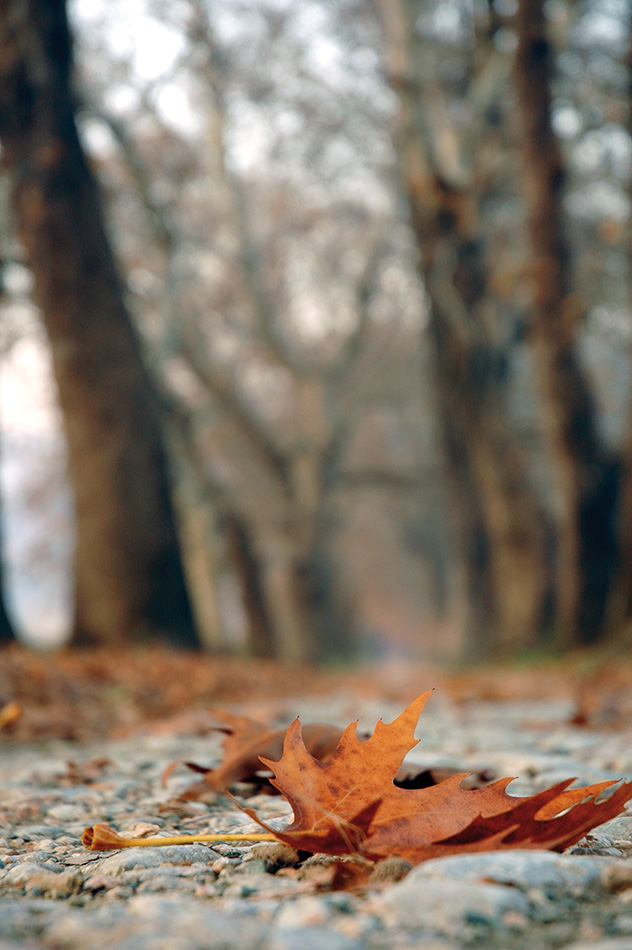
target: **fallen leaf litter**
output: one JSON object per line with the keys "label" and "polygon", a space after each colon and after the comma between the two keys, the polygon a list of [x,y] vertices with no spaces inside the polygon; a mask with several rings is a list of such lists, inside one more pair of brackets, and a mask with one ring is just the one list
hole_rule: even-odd
{"label": "fallen leaf litter", "polygon": [[[259,754],[262,765],[273,772],[272,784],[288,799],[295,819],[281,831],[270,827],[251,809],[242,809],[265,830],[264,834],[195,835],[126,839],[107,825],[98,823],[85,829],[82,843],[93,851],[139,846],[160,846],[207,841],[282,841],[299,851],[344,856],[357,856],[374,861],[396,856],[415,865],[430,858],[460,853],[512,849],[547,849],[559,852],[578,842],[589,831],[623,812],[632,795],[632,782],[605,781],[582,788],[569,789],[574,779],[565,779],[532,796],[514,797],[505,792],[513,778],[503,778],[481,788],[463,788],[461,784],[469,773],[458,773],[428,788],[399,788],[393,781],[407,753],[417,744],[413,734],[420,714],[431,692],[426,692],[407,707],[392,723],[378,722],[372,736],[363,740],[356,735],[357,721],[348,725],[331,753],[331,734],[325,731],[323,758],[316,757],[306,747],[298,717],[286,731],[280,760],[274,761]],[[229,757],[223,768],[206,772],[214,777],[208,786],[214,788],[219,774],[227,782],[241,774]],[[260,747],[265,752],[279,737],[261,726]],[[247,752],[254,755],[257,736]],[[234,727],[246,726],[235,719]]]}

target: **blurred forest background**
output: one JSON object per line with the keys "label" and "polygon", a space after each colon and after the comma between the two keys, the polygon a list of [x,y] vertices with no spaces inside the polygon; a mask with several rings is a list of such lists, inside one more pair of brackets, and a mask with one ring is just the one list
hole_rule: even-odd
{"label": "blurred forest background", "polygon": [[78,0],[0,0],[0,218],[2,589],[0,639],[111,645],[162,640],[188,647],[293,660],[463,658],[627,640],[632,619],[632,453],[629,183],[632,162],[630,4],[622,0]]}

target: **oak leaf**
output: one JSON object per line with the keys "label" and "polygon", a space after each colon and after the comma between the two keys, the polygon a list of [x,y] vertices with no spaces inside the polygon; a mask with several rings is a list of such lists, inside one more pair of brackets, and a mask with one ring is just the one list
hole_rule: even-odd
{"label": "oak leaf", "polygon": [[261,756],[261,762],[275,774],[271,781],[288,800],[293,810],[294,821],[283,830],[271,829],[250,809],[244,810],[268,831],[297,850],[335,854],[359,854],[374,861],[394,854],[414,864],[432,857],[462,852],[514,848],[544,848],[561,851],[579,840],[587,831],[622,812],[632,793],[632,783],[621,782],[604,801],[597,801],[604,791],[619,783],[604,782],[584,788],[569,789],[572,777],[530,797],[510,796],[505,790],[513,778],[505,778],[481,788],[467,789],[460,784],[468,773],[457,774],[432,787],[404,790],[392,782],[406,754],[416,743],[413,730],[431,691],[415,700],[398,718],[388,725],[379,720],[372,736],[362,741],[356,734],[357,721],[346,727],[331,758],[323,762],[309,753],[302,738],[300,721],[296,719],[286,731],[282,756],[277,762]]}
{"label": "oak leaf", "polygon": [[[245,716],[239,716],[222,709],[211,709],[212,714],[225,725],[217,727],[227,735],[222,744],[224,756],[222,763],[217,768],[209,768],[190,762],[174,762],[163,771],[162,780],[163,786],[176,767],[183,764],[192,770],[203,774],[203,779],[184,791],[179,797],[185,800],[194,800],[210,792],[220,793],[236,782],[254,780],[263,769],[261,758],[276,758],[281,757],[286,729],[274,728]],[[316,723],[306,725],[303,730],[303,741],[308,752],[317,760],[325,760],[333,753],[342,735],[342,730],[337,726]]]}

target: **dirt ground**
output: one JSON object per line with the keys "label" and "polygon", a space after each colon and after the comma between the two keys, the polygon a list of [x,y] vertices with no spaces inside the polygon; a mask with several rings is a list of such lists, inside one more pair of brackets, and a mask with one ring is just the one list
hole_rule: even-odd
{"label": "dirt ground", "polygon": [[[592,653],[449,670],[422,664],[328,669],[152,649],[68,651],[40,654],[14,646],[0,650],[0,861],[0,945],[86,950],[107,944],[151,950],[171,944],[198,950],[202,933],[219,933],[224,946],[385,950],[416,946],[537,950],[578,950],[614,938],[617,947],[632,946],[632,917],[629,913],[632,875],[632,814],[599,825],[570,852],[503,850],[436,858],[411,869],[393,852],[382,867],[354,869],[366,876],[341,879],[335,856],[296,854],[284,864],[253,852],[248,842],[193,845],[94,853],[82,844],[83,828],[105,822],[130,836],[243,831],[245,818],[237,800],[219,793],[209,778],[228,768],[228,734],[213,706],[277,726],[299,713],[304,722],[345,724],[357,716],[372,728],[379,715],[389,722],[413,699],[434,686],[437,692],[421,725],[424,740],[399,787],[420,790],[467,771],[474,791],[504,776],[517,776],[523,784],[516,794],[532,795],[576,775],[581,786],[631,777],[632,665],[627,656]],[[288,823],[288,805],[265,786],[256,749],[257,773],[234,775],[233,791],[264,821]]]}
{"label": "dirt ground", "polygon": [[422,664],[399,666],[380,665],[329,669],[234,657],[221,657],[154,648],[102,649],[37,653],[16,645],[0,650],[0,729],[5,742],[56,738],[85,741],[128,734],[140,728],[169,729],[169,723],[181,725],[184,716],[195,731],[195,716],[211,706],[247,705],[252,714],[270,715],[285,696],[313,696],[343,690],[351,696],[379,696],[405,705],[427,688],[438,687],[457,702],[557,698],[572,698],[575,710],[574,723],[585,727],[614,728],[632,719],[632,660],[626,656],[609,656],[602,653],[578,653],[566,657],[479,666],[455,671]]}

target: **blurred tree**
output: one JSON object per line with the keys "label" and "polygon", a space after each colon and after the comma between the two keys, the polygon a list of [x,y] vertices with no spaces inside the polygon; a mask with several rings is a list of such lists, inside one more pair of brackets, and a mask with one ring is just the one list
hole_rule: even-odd
{"label": "blurred tree", "polygon": [[[584,323],[576,263],[582,240],[571,246],[568,211],[564,206],[568,163],[553,128],[553,51],[546,32],[552,28],[542,0],[519,0],[516,18],[509,29],[495,4],[470,10],[453,3],[450,16],[439,17],[441,6],[425,0],[382,0],[389,69],[400,105],[396,142],[429,304],[430,328],[435,344],[439,406],[450,459],[459,487],[473,618],[472,635],[484,651],[499,646],[509,630],[509,641],[531,643],[543,632],[553,633],[557,644],[591,642],[603,636],[615,577],[630,555],[618,547],[628,528],[617,522],[623,461],[605,438],[594,384],[580,350],[579,332]],[[538,439],[548,446],[546,461],[538,460],[553,500],[543,504],[532,482],[533,462],[524,452],[524,439],[507,407],[508,382],[514,353],[527,337],[540,390],[531,396],[537,409]],[[629,611],[629,587],[623,579],[609,618]],[[506,247],[498,239],[503,215],[519,238],[506,233]],[[516,188],[524,188],[525,218]],[[519,263],[505,266],[513,249]],[[439,21],[450,38],[441,43]],[[622,511],[632,509],[625,493]],[[513,63],[514,87],[507,85]],[[523,304],[516,308],[521,283]],[[519,106],[517,123],[511,111]]]}
{"label": "blurred tree", "polygon": [[12,625],[3,602],[0,605],[0,644],[14,642],[15,637]]}
{"label": "blurred tree", "polygon": [[[159,112],[160,89],[171,82],[171,74],[145,86],[132,74],[125,85],[137,97],[138,109],[124,122],[109,105],[111,89],[100,76],[91,78],[85,117],[109,130],[119,150],[101,165],[104,177],[128,178],[126,191],[117,187],[112,203],[133,273],[156,274],[159,295],[146,309],[145,328],[171,421],[178,467],[197,521],[204,504],[213,508],[224,555],[240,585],[249,628],[248,645],[253,652],[292,658],[348,654],[359,647],[360,607],[336,541],[353,497],[376,490],[382,499],[410,495],[420,487],[419,471],[412,451],[403,462],[385,446],[359,465],[355,444],[381,416],[403,430],[404,407],[418,407],[418,331],[421,298],[414,278],[401,277],[397,262],[401,234],[382,210],[374,211],[326,178],[331,162],[326,149],[336,146],[344,156],[350,148],[342,122],[321,104],[326,93],[335,101],[339,94],[316,84],[283,82],[281,91],[270,92],[271,79],[261,73],[271,63],[280,76],[289,63],[287,49],[293,39],[283,18],[268,10],[251,13],[262,39],[279,45],[279,56],[246,46],[228,55],[216,35],[209,4],[188,0],[174,13],[160,6],[159,16],[183,36],[182,54],[173,70],[194,90],[196,107],[192,128],[174,131]],[[305,150],[304,167],[289,147],[282,161],[257,159],[254,175],[240,174],[229,144],[232,111],[237,114],[242,98],[269,101],[268,124],[278,112],[297,116],[296,151]],[[387,269],[396,272],[389,296],[389,319],[375,315]],[[214,609],[205,611],[215,646],[222,646]],[[352,118],[358,120],[358,102],[354,93]],[[269,15],[270,35],[261,29]],[[200,537],[198,560],[206,541]]]}
{"label": "blurred tree", "polygon": [[[3,500],[0,496],[0,644],[12,642],[15,638],[15,634],[12,623],[6,608],[5,591],[5,556],[3,540],[4,536],[3,523]],[[0,305],[4,294],[3,265],[4,263],[0,257]],[[0,442],[0,455],[3,446]],[[6,344],[3,339],[3,351]]]}
{"label": "blurred tree", "polygon": [[39,0],[26,4],[0,0],[0,138],[3,148],[3,161],[11,180],[14,212],[52,350],[54,369],[65,423],[76,512],[75,597],[74,643],[116,643],[157,636],[180,646],[198,646],[178,552],[159,422],[158,402],[146,374],[105,231],[97,189],[78,138],[74,118],[74,97],[70,86],[71,42],[63,0]]}
{"label": "blurred tree", "polygon": [[489,34],[477,36],[477,45],[468,36],[466,62],[452,67],[463,104],[459,126],[450,117],[451,105],[440,79],[445,53],[435,37],[423,31],[423,17],[430,7],[419,0],[381,0],[386,62],[390,81],[400,100],[395,139],[404,191],[409,202],[411,221],[419,252],[419,266],[428,299],[429,329],[434,350],[437,404],[453,478],[467,584],[467,650],[484,653],[509,650],[534,641],[545,624],[548,591],[545,514],[530,486],[526,459],[507,409],[507,385],[512,350],[520,338],[520,329],[502,290],[512,280],[511,245],[502,245],[488,226],[507,176],[506,143],[502,141],[505,86],[510,60],[492,45]]}
{"label": "blurred tree", "polygon": [[[81,68],[88,93],[77,118],[102,184],[146,359],[160,388],[177,486],[175,495],[198,618],[214,648],[245,646],[243,613],[248,614],[248,649],[294,657],[347,651],[375,626],[394,629],[400,598],[380,580],[408,571],[419,603],[428,591],[461,621],[466,607],[470,653],[513,649],[554,631],[565,644],[599,636],[616,566],[621,577],[611,616],[628,612],[627,554],[616,551],[632,506],[621,445],[621,406],[628,393],[626,261],[617,237],[624,229],[630,138],[624,130],[629,74],[603,36],[614,36],[616,10],[605,4],[524,3],[467,3],[462,0],[382,0],[389,78],[401,105],[396,143],[402,177],[395,187],[391,132],[394,98],[377,66],[381,39],[372,5],[361,1],[241,4],[222,2],[145,0],[140,13],[114,0],[106,8],[82,9]],[[126,48],[119,39],[134,17],[160,45],[160,58],[139,40]],[[235,641],[222,598],[226,578],[230,601],[242,626]],[[392,557],[383,550],[384,526],[399,538]],[[603,339],[619,308],[619,343]],[[362,518],[368,530],[351,540]]]}
{"label": "blurred tree", "polygon": [[[12,642],[15,638],[14,628],[6,608],[5,597],[4,593],[5,589],[4,578],[4,566],[2,557],[0,557],[0,645]],[[0,530],[0,544],[2,533]]]}
{"label": "blurred tree", "polygon": [[593,387],[579,355],[577,333],[585,314],[575,286],[572,250],[568,235],[567,215],[563,203],[567,179],[566,168],[552,123],[553,52],[548,38],[544,0],[519,0],[516,24],[518,42],[515,61],[515,75],[520,111],[524,191],[527,204],[533,286],[531,330],[541,391],[542,426],[549,443],[560,502],[557,526],[556,586],[557,598],[556,624],[560,638],[566,643],[594,641],[603,635],[607,606],[618,560],[617,507],[621,470],[620,459],[609,449],[601,432]]}

